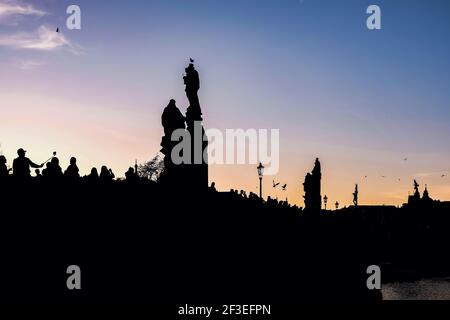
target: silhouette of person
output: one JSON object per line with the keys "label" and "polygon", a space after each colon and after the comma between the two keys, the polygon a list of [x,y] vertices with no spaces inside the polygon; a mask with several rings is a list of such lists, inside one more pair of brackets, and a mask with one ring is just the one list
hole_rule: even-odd
{"label": "silhouette of person", "polygon": [[46,168],[42,170],[42,174],[44,178],[49,178],[49,174],[51,173],[49,173],[51,170],[51,164],[49,161],[46,165]]}
{"label": "silhouette of person", "polygon": [[42,181],[43,175],[42,175],[40,170],[38,169],[36,169],[35,172],[35,181],[39,181],[38,182]]}
{"label": "silhouette of person", "polygon": [[42,173],[41,175],[40,169],[36,169],[35,172],[36,178],[42,178]]}
{"label": "silhouette of person", "polygon": [[92,168],[90,173],[87,177],[87,182],[90,184],[94,184],[98,182],[99,180],[99,176],[97,168]]}
{"label": "silhouette of person", "polygon": [[28,158],[24,155],[26,155],[26,151],[22,148],[17,151],[18,157],[19,158],[14,159],[13,164],[13,173],[14,177],[21,179],[26,179],[31,177],[30,173],[31,175],[30,167],[36,169],[41,168],[44,166],[42,165],[38,165],[33,162]]}
{"label": "silhouette of person", "polygon": [[115,177],[115,176],[112,171],[112,170],[107,168],[106,166],[102,166],[100,174],[100,180],[107,183],[112,182]]}
{"label": "silhouette of person", "polygon": [[59,159],[56,157],[55,157],[51,160],[50,165],[48,168],[49,169],[47,173],[48,173],[49,178],[53,179],[57,179],[62,177],[63,176],[62,169],[59,164]]}
{"label": "silhouette of person", "polygon": [[7,161],[5,157],[2,154],[0,157],[0,179],[1,179],[5,178],[9,176],[9,171],[10,173],[11,169],[8,169],[6,165]]}
{"label": "silhouette of person", "polygon": [[70,164],[66,170],[64,174],[66,177],[72,180],[75,180],[80,178],[79,169],[76,164],[77,160],[74,156],[70,160]]}
{"label": "silhouette of person", "polygon": [[126,181],[130,183],[135,183],[139,180],[138,176],[135,172],[135,171],[131,166],[125,174]]}

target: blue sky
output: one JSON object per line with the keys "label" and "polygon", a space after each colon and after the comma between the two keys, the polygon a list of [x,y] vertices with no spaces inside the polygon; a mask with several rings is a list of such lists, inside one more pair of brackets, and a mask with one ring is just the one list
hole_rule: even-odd
{"label": "blue sky", "polygon": [[[197,0],[193,1],[121,1],[117,0],[61,1],[52,0],[32,1],[0,1],[0,108],[7,117],[0,121],[0,141],[10,160],[18,147],[25,145],[31,157],[44,158],[54,149],[60,150],[63,161],[76,153],[85,171],[104,162],[120,174],[136,159],[148,159],[158,151],[161,134],[160,113],[170,99],[175,97],[181,110],[187,107],[181,75],[189,57],[195,57],[202,79],[201,99],[208,128],[275,128],[281,130],[281,171],[277,179],[291,185],[288,194],[291,201],[301,203],[301,183],[306,171],[311,169],[316,156],[321,157],[324,168],[324,189],[329,198],[349,204],[354,184],[361,183],[361,197],[368,203],[400,203],[406,196],[414,176],[428,184],[436,196],[450,199],[450,188],[441,175],[450,170],[450,151],[447,146],[450,135],[450,91],[448,87],[450,80],[450,2],[443,0],[350,1],[306,0],[256,1],[252,0],[230,1]],[[240,188],[256,192],[255,168],[243,166],[219,166],[211,168],[211,177],[221,189]],[[65,25],[67,5],[74,3],[82,9],[82,30],[66,30]],[[366,27],[366,8],[373,3],[382,9],[382,31],[369,31]],[[1,16],[1,4],[34,9],[25,14],[19,13]],[[17,41],[24,38],[40,45],[50,43],[51,49],[17,48]],[[60,26],[62,39],[53,39],[51,32]],[[373,177],[370,181],[360,180],[366,175]],[[389,176],[391,180],[380,179],[381,175]]]}

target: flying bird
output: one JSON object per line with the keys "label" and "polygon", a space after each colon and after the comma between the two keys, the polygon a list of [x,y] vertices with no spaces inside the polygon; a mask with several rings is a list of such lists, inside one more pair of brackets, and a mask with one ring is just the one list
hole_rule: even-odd
{"label": "flying bird", "polygon": [[190,57],[190,62],[193,63],[195,62],[195,60],[191,58]]}
{"label": "flying bird", "polygon": [[282,186],[282,190],[285,191],[286,191],[287,185],[288,184],[286,184]]}
{"label": "flying bird", "polygon": [[408,161],[408,158],[404,158],[404,161]]}
{"label": "flying bird", "polygon": [[447,174],[443,174],[442,173],[441,178],[443,178],[447,177]]}
{"label": "flying bird", "polygon": [[384,179],[387,177],[383,175],[380,177]]}
{"label": "flying bird", "polygon": [[280,184],[281,183],[275,183],[274,179],[273,182],[273,188],[277,188]]}

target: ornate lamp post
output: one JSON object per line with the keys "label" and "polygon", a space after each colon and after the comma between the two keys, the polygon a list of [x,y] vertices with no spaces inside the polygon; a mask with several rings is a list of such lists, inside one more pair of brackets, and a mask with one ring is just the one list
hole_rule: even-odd
{"label": "ornate lamp post", "polygon": [[325,212],[327,209],[328,198],[326,194],[324,198]]}
{"label": "ornate lamp post", "polygon": [[265,169],[263,165],[262,164],[261,162],[257,168],[259,178],[260,182],[260,197],[262,200],[262,181],[264,174],[264,169]]}

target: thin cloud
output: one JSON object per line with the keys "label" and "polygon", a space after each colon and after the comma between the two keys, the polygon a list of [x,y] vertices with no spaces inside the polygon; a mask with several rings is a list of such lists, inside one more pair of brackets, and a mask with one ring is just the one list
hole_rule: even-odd
{"label": "thin cloud", "polygon": [[28,71],[36,69],[41,67],[47,64],[41,61],[31,60],[23,60],[21,61],[17,61],[15,64],[16,67],[23,71]]}
{"label": "thin cloud", "polygon": [[17,2],[13,1],[0,0],[0,22],[1,22],[11,17],[18,16],[34,16],[41,17],[47,14],[47,12],[40,10],[29,4],[21,4]]}
{"label": "thin cloud", "polygon": [[52,51],[60,49],[65,49],[76,55],[80,55],[85,53],[84,49],[80,46],[71,42],[61,33],[56,32],[56,29],[51,29],[46,26],[41,26],[35,33],[20,33],[12,35],[6,35],[0,36],[0,45],[17,49],[26,49],[44,51]]}

